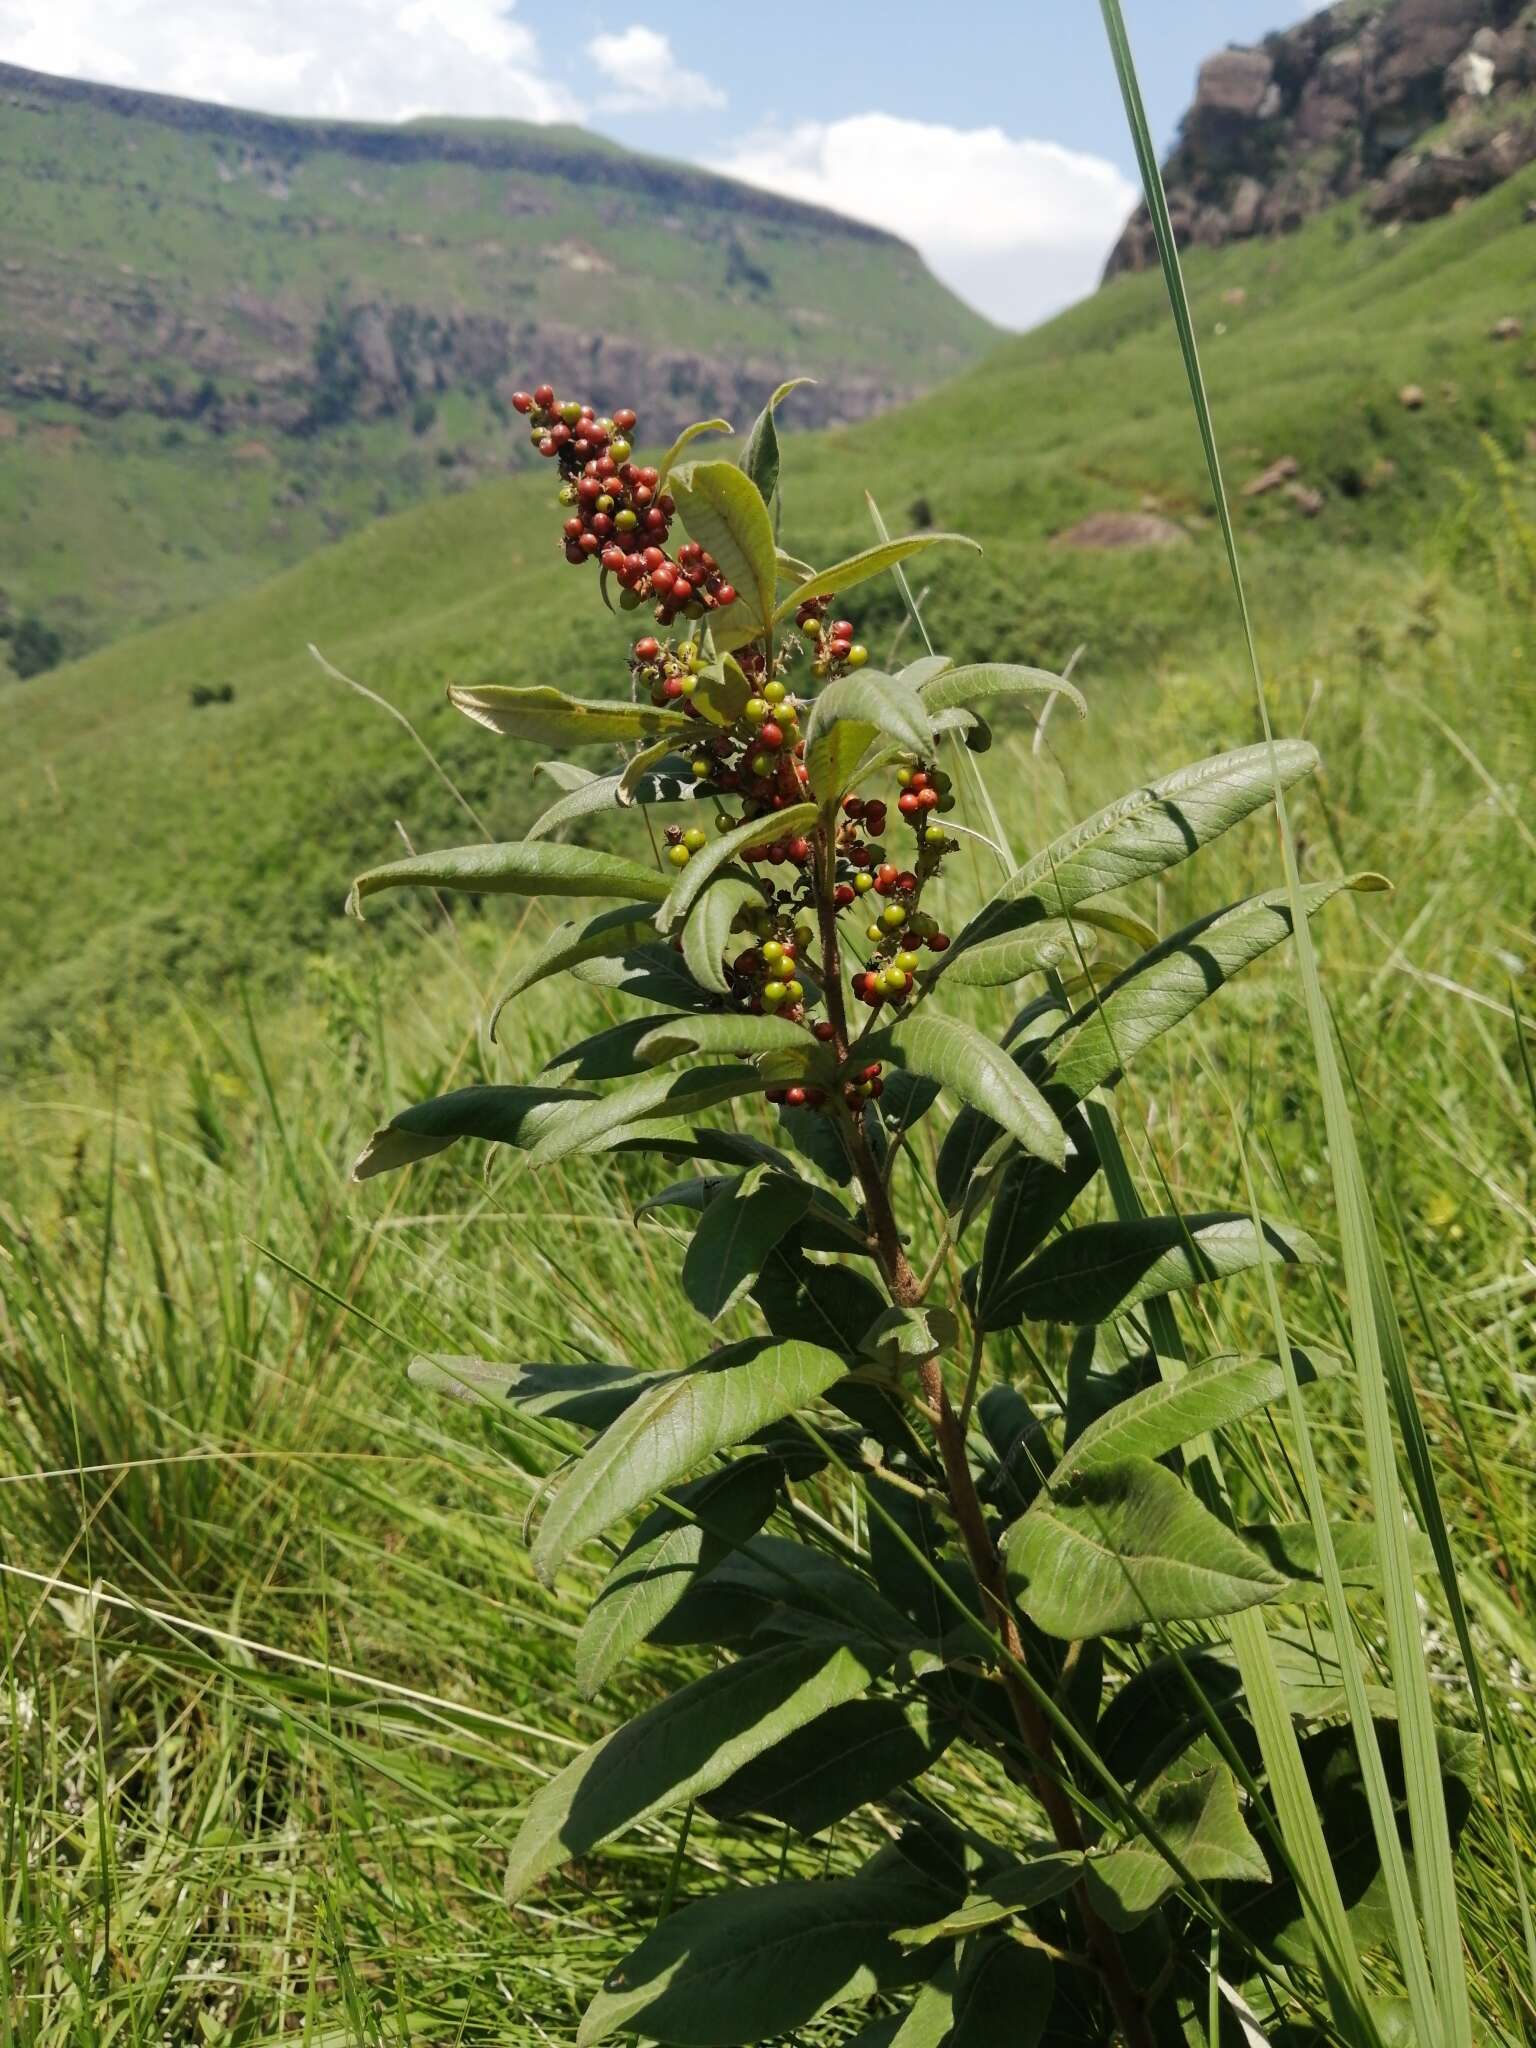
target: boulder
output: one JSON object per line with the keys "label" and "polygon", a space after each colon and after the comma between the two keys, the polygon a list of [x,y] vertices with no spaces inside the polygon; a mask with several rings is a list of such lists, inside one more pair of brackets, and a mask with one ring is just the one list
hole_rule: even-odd
{"label": "boulder", "polygon": [[1053,544],[1080,549],[1118,549],[1165,548],[1188,544],[1190,537],[1183,527],[1161,515],[1145,511],[1106,511],[1094,513],[1056,536]]}
{"label": "boulder", "polygon": [[1273,61],[1267,50],[1233,47],[1218,53],[1200,66],[1191,121],[1257,121],[1278,110]]}

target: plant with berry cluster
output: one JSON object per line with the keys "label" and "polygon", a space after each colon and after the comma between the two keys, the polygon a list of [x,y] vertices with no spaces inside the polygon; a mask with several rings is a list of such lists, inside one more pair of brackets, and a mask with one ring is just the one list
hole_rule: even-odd
{"label": "plant with berry cluster", "polygon": [[[722,1828],[783,1835],[782,1882],[710,1891],[659,1920],[594,2000],[578,2037],[702,2045],[780,2040],[828,2006],[877,2004],[854,2039],[867,2045],[1204,2040],[1213,1928],[1225,1979],[1305,2024],[1331,1990],[1307,1892],[1279,1848],[1276,1724],[1249,1719],[1253,1616],[1334,1591],[1303,1526],[1256,1522],[1247,1462],[1224,1472],[1215,1440],[1322,1369],[1295,1355],[1200,1355],[1177,1299],[1235,1274],[1317,1261],[1304,1233],[1248,1210],[1143,1214],[1117,1148],[1112,1093],[1131,1061],[1293,929],[1284,891],[1240,902],[1160,940],[1115,892],[1170,870],[1314,768],[1313,750],[1294,740],[1221,754],[1144,785],[1037,851],[957,917],[955,851],[999,849],[973,822],[990,716],[1079,694],[1057,675],[933,654],[877,672],[844,609],[849,591],[956,536],[924,531],[815,570],[778,546],[776,393],[737,461],[682,459],[694,432],[655,465],[633,459],[634,412],[560,402],[547,384],[516,402],[563,478],[564,552],[617,584],[620,609],[653,611],[611,693],[577,698],[550,686],[453,688],[459,709],[509,739],[616,753],[606,773],[563,771],[563,794],[520,841],[410,857],[359,876],[350,903],[399,886],[614,900],[558,926],[519,969],[504,1003],[565,972],[633,1000],[634,1012],[550,1062],[556,1080],[467,1087],[407,1110],[376,1134],[355,1168],[361,1179],[473,1137],[516,1149],[531,1168],[621,1152],[686,1170],[640,1205],[636,1222],[669,1211],[692,1233],[679,1282],[718,1337],[689,1362],[418,1361],[417,1376],[588,1434],[545,1500],[533,1560],[545,1578],[598,1542],[611,1558],[575,1652],[580,1683],[594,1693],[639,1644],[709,1645],[720,1654],[558,1772],[533,1798],[510,1856],[510,1901],[631,1826],[701,1808]],[[1304,1767],[1348,1775],[1319,1699],[1300,1691],[1279,1718]],[[647,860],[555,837],[585,820],[668,816]],[[1009,992],[1013,1019],[999,1036],[972,1023],[982,991]],[[1373,880],[1312,883],[1304,909]]]}

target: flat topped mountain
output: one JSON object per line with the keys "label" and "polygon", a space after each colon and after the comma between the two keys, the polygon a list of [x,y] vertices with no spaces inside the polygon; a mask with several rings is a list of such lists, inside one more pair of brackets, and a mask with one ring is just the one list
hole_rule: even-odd
{"label": "flat topped mountain", "polygon": [[645,158],[573,128],[429,119],[396,126],[292,120],[0,66],[0,281],[0,495],[26,510],[8,541],[4,581],[11,610],[42,614],[74,650],[279,568],[371,516],[527,461],[526,431],[504,403],[514,385],[538,377],[632,401],[655,440],[693,417],[747,418],[790,362],[819,382],[792,402],[795,424],[859,419],[954,375],[994,340],[996,331],[938,284],[908,244],[871,227],[686,166]]}
{"label": "flat topped mountain", "polygon": [[[1164,172],[1173,222],[1182,243],[1213,246],[1254,235],[1289,231],[1336,201],[1364,191],[1367,216],[1377,222],[1432,218],[1493,187],[1536,158],[1536,6],[1529,0],[1340,0],[1337,4],[1253,47],[1231,47],[1207,59]],[[1107,274],[1151,266],[1157,257],[1145,207],[1135,213],[1108,261]]]}

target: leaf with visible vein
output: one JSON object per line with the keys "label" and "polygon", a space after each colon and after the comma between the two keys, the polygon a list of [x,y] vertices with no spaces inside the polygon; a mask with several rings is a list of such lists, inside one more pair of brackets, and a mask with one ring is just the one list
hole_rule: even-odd
{"label": "leaf with visible vein", "polygon": [[1265,1264],[1320,1263],[1323,1256],[1310,1238],[1295,1226],[1262,1219],[1262,1233],[1247,1214],[1214,1212],[1185,1216],[1155,1216],[1083,1225],[1056,1239],[1007,1283],[995,1312],[1018,1319],[1097,1325],[1161,1295],[1191,1289]]}
{"label": "leaf with visible vein", "polygon": [[1066,1162],[1066,1140],[1062,1125],[1037,1088],[1002,1049],[960,1019],[933,1017],[924,1012],[872,1035],[860,1045],[860,1061],[880,1060],[936,1081],[1007,1131],[1026,1151],[1059,1166]]}
{"label": "leaf with visible vein", "polygon": [[361,920],[363,898],[383,890],[406,886],[487,894],[507,893],[536,896],[616,896],[659,903],[668,893],[669,879],[656,869],[612,853],[567,844],[517,841],[498,844],[469,846],[412,856],[363,873],[354,880],[346,904],[347,913]]}
{"label": "leaf with visible vein", "polygon": [[474,722],[502,736],[543,745],[562,746],[622,742],[686,733],[689,722],[681,711],[626,701],[592,701],[575,699],[551,685],[518,686],[486,685],[476,687],[450,686],[449,701]]}

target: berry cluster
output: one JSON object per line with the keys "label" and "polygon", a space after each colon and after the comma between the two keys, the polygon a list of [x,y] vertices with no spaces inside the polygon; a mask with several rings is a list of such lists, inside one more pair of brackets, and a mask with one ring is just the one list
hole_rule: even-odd
{"label": "berry cluster", "polygon": [[621,585],[621,602],[633,606],[654,594],[657,620],[667,627],[679,614],[694,618],[735,601],[736,590],[722,577],[715,559],[695,541],[680,546],[675,562],[665,550],[677,504],[662,488],[659,470],[633,462],[631,438],[638,421],[633,408],[619,408],[611,418],[599,418],[590,404],[559,400],[551,384],[513,394],[513,407],[530,420],[531,437],[543,457],[557,461],[563,478],[559,498],[570,514],[562,527],[566,560],[578,565],[595,558]]}
{"label": "berry cluster", "polygon": [[835,600],[835,594],[813,596],[802,602],[796,611],[796,624],[814,648],[811,669],[816,680],[822,680],[862,668],[868,661],[868,648],[854,640],[855,627],[851,621],[840,618],[827,627],[824,616]]}

